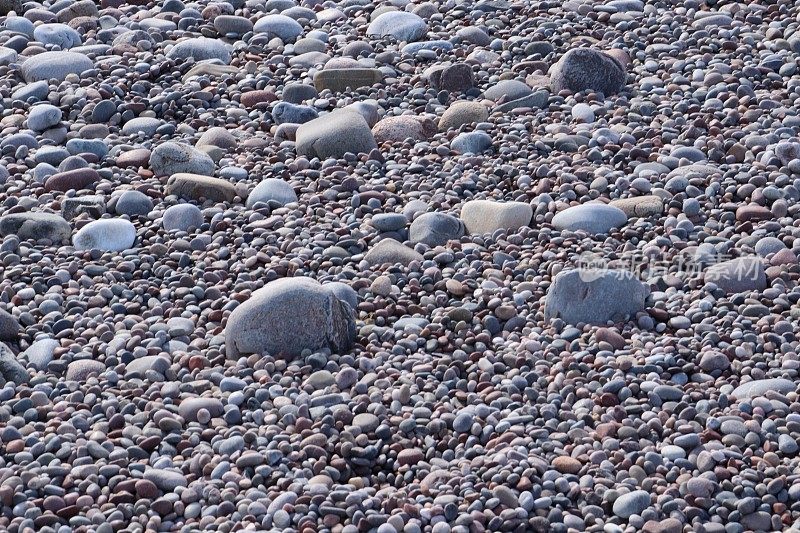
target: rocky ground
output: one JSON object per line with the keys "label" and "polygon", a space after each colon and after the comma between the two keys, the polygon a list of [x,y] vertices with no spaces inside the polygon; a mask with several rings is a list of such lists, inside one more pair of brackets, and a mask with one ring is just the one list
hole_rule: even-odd
{"label": "rocky ground", "polygon": [[0,0],[0,529],[11,532],[212,531],[336,532],[695,532],[795,531],[800,522],[800,410],[798,369],[800,214],[800,6],[792,1],[609,0],[428,2],[347,0],[55,1]]}

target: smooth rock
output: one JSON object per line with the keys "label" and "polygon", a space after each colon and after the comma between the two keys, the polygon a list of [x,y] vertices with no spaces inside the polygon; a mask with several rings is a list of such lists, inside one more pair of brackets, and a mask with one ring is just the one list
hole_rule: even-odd
{"label": "smooth rock", "polygon": [[645,300],[649,293],[647,286],[640,282],[631,272],[622,270],[608,270],[574,269],[560,272],[554,279],[547,292],[544,312],[546,320],[560,318],[569,324],[575,325],[581,323],[602,325],[610,321],[618,322],[631,317],[644,309]]}
{"label": "smooth rock", "polygon": [[250,298],[233,310],[225,327],[226,351],[229,358],[249,353],[265,353],[298,357],[304,349],[315,351],[324,348],[337,352],[348,350],[355,340],[355,323],[352,310],[316,281],[303,277],[276,279],[253,293]]}

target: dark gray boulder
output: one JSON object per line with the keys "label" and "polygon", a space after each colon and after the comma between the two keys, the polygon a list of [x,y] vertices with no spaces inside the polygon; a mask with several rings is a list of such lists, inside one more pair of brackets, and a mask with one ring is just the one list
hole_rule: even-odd
{"label": "dark gray boulder", "polygon": [[622,64],[615,58],[603,52],[589,48],[577,48],[568,51],[550,70],[550,82],[551,90],[555,93],[565,90],[576,92],[589,90],[602,93],[607,96],[615,94],[623,89],[626,79],[626,73]]}

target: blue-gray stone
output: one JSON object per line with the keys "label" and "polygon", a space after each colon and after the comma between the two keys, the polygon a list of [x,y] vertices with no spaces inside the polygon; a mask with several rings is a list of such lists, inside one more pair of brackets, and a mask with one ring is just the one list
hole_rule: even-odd
{"label": "blue-gray stone", "polygon": [[277,125],[288,123],[291,124],[303,124],[315,119],[319,116],[317,111],[312,107],[304,105],[294,104],[287,102],[279,102],[273,109],[272,113],[273,119]]}
{"label": "blue-gray stone", "polygon": [[650,290],[628,270],[581,269],[562,271],[556,276],[547,293],[544,312],[546,320],[560,318],[572,326],[579,323],[596,324],[604,324],[610,321],[617,322],[633,316],[644,309],[645,300]]}
{"label": "blue-gray stone", "polygon": [[456,137],[451,142],[451,149],[462,154],[468,153],[479,154],[491,148],[493,143],[491,136],[488,133],[481,131],[470,132],[462,133]]}
{"label": "blue-gray stone", "polygon": [[278,178],[269,178],[259,182],[248,196],[246,203],[247,208],[251,208],[257,203],[275,203],[281,206],[291,203],[297,202],[298,198],[292,186],[287,182]]}
{"label": "blue-gray stone", "polygon": [[634,515],[639,515],[650,506],[650,493],[643,490],[636,490],[618,497],[614,502],[613,507],[613,513],[619,518],[627,519]]}

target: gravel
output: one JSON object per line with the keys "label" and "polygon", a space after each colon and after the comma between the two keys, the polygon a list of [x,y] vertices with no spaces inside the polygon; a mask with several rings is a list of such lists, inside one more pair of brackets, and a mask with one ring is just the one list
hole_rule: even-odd
{"label": "gravel", "polygon": [[294,0],[191,2],[173,1],[0,2],[0,531],[243,531],[465,533],[481,531],[631,533],[800,531],[798,356],[800,149],[799,5],[787,0],[765,3],[628,0],[585,2]]}

